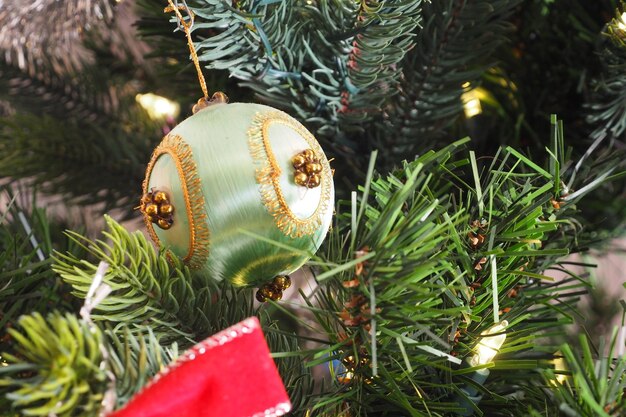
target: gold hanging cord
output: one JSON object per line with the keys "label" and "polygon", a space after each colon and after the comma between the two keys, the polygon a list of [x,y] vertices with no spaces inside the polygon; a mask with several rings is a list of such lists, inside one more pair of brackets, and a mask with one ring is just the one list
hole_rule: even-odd
{"label": "gold hanging cord", "polygon": [[[183,4],[179,4],[179,1],[168,0],[169,6],[164,8],[164,13],[169,13],[173,12],[176,14],[178,22],[178,27],[185,32],[192,59],[194,63],[198,76],[198,78],[204,97],[199,100],[193,108],[193,114],[210,104],[219,103],[228,103],[228,98],[223,92],[215,92],[210,100],[205,79],[202,73],[198,57],[191,35],[191,29],[194,23],[194,13],[189,8],[184,0],[180,1]],[[179,10],[185,10],[190,18],[187,22]]]}

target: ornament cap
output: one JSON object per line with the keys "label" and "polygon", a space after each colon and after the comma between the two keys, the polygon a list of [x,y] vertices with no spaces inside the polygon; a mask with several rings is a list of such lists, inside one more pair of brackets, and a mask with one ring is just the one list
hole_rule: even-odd
{"label": "ornament cap", "polygon": [[217,104],[228,104],[229,100],[226,94],[218,91],[213,94],[210,100],[206,97],[203,97],[199,99],[192,109],[193,115],[200,111],[212,105]]}

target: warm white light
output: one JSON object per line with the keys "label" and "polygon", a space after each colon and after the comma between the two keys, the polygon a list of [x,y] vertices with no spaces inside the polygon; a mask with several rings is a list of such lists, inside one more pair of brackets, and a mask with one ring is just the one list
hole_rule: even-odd
{"label": "warm white light", "polygon": [[[482,113],[482,106],[480,101],[481,93],[477,87],[476,89],[472,89],[465,92],[461,95],[461,100],[463,104],[465,114],[468,119]],[[468,89],[471,85],[467,82],[462,85],[463,89]]]}
{"label": "warm white light", "polygon": [[624,12],[618,20],[617,23],[617,27],[621,30],[626,31],[626,12]]}
{"label": "warm white light", "polygon": [[[472,98],[468,99],[468,97],[463,97],[468,100],[464,102],[464,111],[467,118],[470,118],[478,115],[482,113],[482,108],[479,98]],[[468,96],[471,93],[465,93],[464,96]]]}
{"label": "warm white light", "polygon": [[554,368],[555,374],[555,378],[558,383],[563,384],[567,379],[567,375],[560,373],[556,373],[559,372],[567,371],[567,366],[561,352],[557,352],[553,361]]}
{"label": "warm white light", "polygon": [[136,100],[148,113],[153,120],[163,119],[168,116],[173,118],[177,117],[180,112],[180,106],[179,104],[164,97],[149,93],[147,94],[137,94]]}
{"label": "warm white light", "polygon": [[476,348],[476,353],[470,360],[470,364],[473,366],[485,365],[491,362],[503,344],[506,338],[506,334],[504,331],[508,325],[508,321],[504,320],[490,328],[482,333],[481,334],[481,338]]}

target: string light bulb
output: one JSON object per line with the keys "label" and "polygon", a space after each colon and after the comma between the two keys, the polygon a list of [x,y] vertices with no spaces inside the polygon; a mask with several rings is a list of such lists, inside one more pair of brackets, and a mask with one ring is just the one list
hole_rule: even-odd
{"label": "string light bulb", "polygon": [[625,31],[626,31],[626,12],[623,12],[620,17],[617,21],[617,26],[620,30]]}
{"label": "string light bulb", "polygon": [[508,325],[508,321],[503,320],[480,334],[481,338],[476,347],[476,353],[470,360],[471,366],[477,366],[484,365],[491,363],[506,339],[506,335],[505,330]]}
{"label": "string light bulb", "polygon": [[561,351],[557,351],[552,362],[554,366],[555,378],[556,382],[562,385],[567,381],[567,375],[563,373],[568,371],[567,365],[564,359]]}
{"label": "string light bulb", "polygon": [[482,107],[480,99],[483,94],[482,89],[478,88],[470,89],[470,82],[465,82],[461,87],[466,90],[461,96],[461,100],[463,104],[465,116],[469,119],[482,113]]}
{"label": "string light bulb", "polygon": [[176,118],[180,112],[180,106],[179,104],[164,97],[151,93],[136,95],[136,100],[147,112],[150,117],[154,120],[160,120],[169,117]]}

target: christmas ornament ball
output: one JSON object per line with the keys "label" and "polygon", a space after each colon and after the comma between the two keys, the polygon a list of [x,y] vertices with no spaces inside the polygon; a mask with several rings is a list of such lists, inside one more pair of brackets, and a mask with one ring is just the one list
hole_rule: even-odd
{"label": "christmas ornament ball", "polygon": [[297,121],[285,113],[264,105],[245,103],[218,103],[204,108],[175,127],[156,148],[148,165],[143,187],[142,210],[148,231],[154,241],[185,261],[190,267],[203,269],[216,280],[226,279],[239,286],[257,286],[297,270],[321,244],[330,225],[334,206],[334,189],[331,170],[327,158],[315,138]]}

